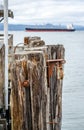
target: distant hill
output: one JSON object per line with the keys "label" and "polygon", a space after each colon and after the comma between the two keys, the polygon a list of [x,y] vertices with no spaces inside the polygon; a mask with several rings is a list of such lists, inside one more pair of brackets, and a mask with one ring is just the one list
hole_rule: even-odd
{"label": "distant hill", "polygon": [[[9,24],[8,26],[8,30],[11,31],[21,31],[25,30],[26,25],[16,24]],[[0,30],[3,30],[4,28],[3,24],[1,22],[0,24]]]}
{"label": "distant hill", "polygon": [[[49,28],[50,27],[52,27],[55,28],[53,27],[57,28],[62,27],[60,28],[65,28],[67,26],[63,25],[55,25],[51,24],[39,25],[29,25],[15,24],[9,24],[8,27],[9,31],[24,31],[26,27],[42,27],[40,28],[44,27]],[[84,26],[78,25],[74,25],[74,27],[76,30],[83,31],[84,30]],[[4,30],[2,29],[4,28],[2,23],[0,23],[0,30]]]}
{"label": "distant hill", "polygon": [[79,30],[80,31],[84,31],[84,26],[80,25],[74,25],[74,28],[78,31]]}

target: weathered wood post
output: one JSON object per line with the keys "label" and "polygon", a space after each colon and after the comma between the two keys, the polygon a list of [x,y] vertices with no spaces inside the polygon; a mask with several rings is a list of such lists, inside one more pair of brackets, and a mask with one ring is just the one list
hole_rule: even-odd
{"label": "weathered wood post", "polygon": [[4,86],[5,74],[4,75],[5,69],[5,45],[2,43],[0,43],[0,109],[3,109],[5,107],[4,104]]}
{"label": "weathered wood post", "polygon": [[61,130],[62,109],[62,92],[63,72],[64,56],[64,47],[61,45],[57,45],[45,46],[41,39],[33,37],[34,38],[28,37],[28,40],[24,40],[28,42],[27,43],[24,48],[24,51],[18,52],[14,54],[15,58],[15,60],[13,64],[12,65],[11,71],[12,75],[12,80],[11,99],[11,108],[12,126],[12,130]]}
{"label": "weathered wood post", "polygon": [[[9,113],[10,110],[8,110],[8,113],[6,117],[5,114],[5,99],[4,101],[5,97],[5,90],[4,86],[5,80],[5,48],[4,39],[4,35],[2,34],[0,34],[0,130],[2,128],[3,129],[7,129],[7,125],[10,125],[8,124],[10,120],[10,114],[9,116],[10,111]],[[9,54],[11,54],[13,46],[13,35],[9,34],[11,35],[8,35],[8,50]],[[10,67],[10,62],[11,62],[10,58],[8,59],[9,61],[9,65]],[[10,90],[8,86],[8,88],[8,93]],[[10,81],[10,77],[9,79],[10,76],[8,78]],[[8,94],[10,95],[9,92]],[[9,109],[9,104],[8,106]],[[10,73],[8,74],[10,75]],[[7,99],[9,100],[9,98]],[[7,102],[9,103],[9,101]],[[9,87],[9,84],[8,85]]]}
{"label": "weathered wood post", "polygon": [[65,61],[64,60],[64,47],[61,45],[50,45],[52,46],[48,46],[48,58],[47,62],[48,68],[48,87],[49,91],[48,89],[49,93],[49,105],[50,103],[48,110],[49,108],[49,120],[48,125],[50,126],[49,129],[52,130],[60,130],[61,128],[62,111],[62,90],[63,74],[63,65]]}

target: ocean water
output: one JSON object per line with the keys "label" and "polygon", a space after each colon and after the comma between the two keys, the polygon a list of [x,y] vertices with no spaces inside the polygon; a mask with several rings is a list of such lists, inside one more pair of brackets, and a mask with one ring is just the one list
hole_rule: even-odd
{"label": "ocean water", "polygon": [[46,44],[63,44],[65,48],[65,57],[66,63],[64,67],[64,74],[65,74],[63,82],[63,89],[62,112],[62,130],[84,130],[84,31],[66,32],[29,32],[19,31],[15,32],[11,31],[13,32],[8,32],[14,34],[14,45],[16,45],[18,43],[23,43],[25,35],[26,36],[39,36],[44,40]]}

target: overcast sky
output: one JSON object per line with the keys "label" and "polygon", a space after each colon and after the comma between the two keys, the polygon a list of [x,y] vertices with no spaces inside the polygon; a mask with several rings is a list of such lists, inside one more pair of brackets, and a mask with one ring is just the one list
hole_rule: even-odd
{"label": "overcast sky", "polygon": [[27,24],[44,24],[48,23],[57,24],[69,24],[67,23],[79,24],[84,25],[84,0],[9,0],[9,7],[12,11],[13,9],[14,14],[14,18],[13,20],[9,19],[9,22],[15,23],[18,24],[16,23]]}

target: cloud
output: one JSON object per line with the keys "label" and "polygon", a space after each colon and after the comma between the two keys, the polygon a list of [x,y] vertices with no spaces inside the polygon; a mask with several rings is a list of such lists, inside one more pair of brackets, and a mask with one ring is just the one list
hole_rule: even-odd
{"label": "cloud", "polygon": [[47,23],[47,22],[56,24],[63,23],[76,23],[76,22],[80,24],[83,24],[84,20],[83,16],[84,12],[84,1],[82,0],[73,0],[75,1],[71,0],[41,0],[43,1],[38,0],[34,1],[36,0],[17,0],[19,1],[13,0],[9,0],[9,8],[13,10],[14,12],[14,16],[15,16],[14,20],[9,20],[9,22],[30,24],[34,24]]}

